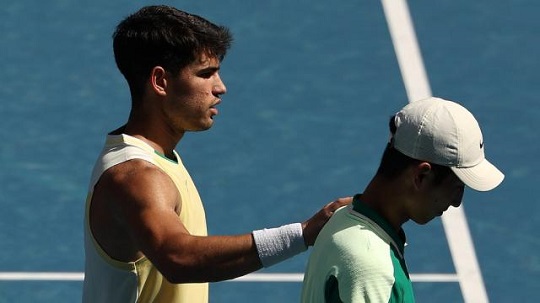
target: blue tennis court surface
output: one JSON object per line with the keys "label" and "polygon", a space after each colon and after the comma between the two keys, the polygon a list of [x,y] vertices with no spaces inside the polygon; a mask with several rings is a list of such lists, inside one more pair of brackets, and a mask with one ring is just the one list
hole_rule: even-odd
{"label": "blue tennis court surface", "polygon": [[[214,128],[204,133],[188,134],[178,147],[206,205],[209,229],[211,234],[234,234],[306,219],[330,199],[361,192],[376,168],[387,137],[386,119],[408,101],[408,95],[383,7],[380,1],[257,1],[164,1],[230,27],[236,39],[221,69],[227,88]],[[0,11],[0,139],[0,206],[0,302],[80,302],[83,266],[82,229],[83,208],[90,171],[106,133],[126,121],[129,108],[128,90],[112,59],[111,33],[120,19],[151,1],[36,1],[24,0],[4,3]],[[540,116],[539,89],[540,51],[540,2],[531,0],[409,1],[409,9],[425,70],[433,95],[461,102],[475,114],[483,129],[488,158],[507,174],[501,187],[489,193],[465,192],[463,210],[476,257],[480,274],[489,302],[536,302],[536,290],[540,277],[540,236],[539,163],[540,147],[536,122]],[[442,219],[425,226],[405,225],[409,243],[406,252],[410,272],[418,279],[414,284],[418,302],[464,303],[463,291],[458,280],[435,278],[456,275],[456,260]],[[211,284],[211,302],[299,302],[301,283],[278,278],[302,273],[310,251],[262,272],[278,281],[236,281]]]}

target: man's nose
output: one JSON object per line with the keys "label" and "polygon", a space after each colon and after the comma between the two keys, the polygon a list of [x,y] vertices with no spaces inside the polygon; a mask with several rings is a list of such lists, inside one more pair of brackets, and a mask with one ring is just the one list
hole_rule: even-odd
{"label": "man's nose", "polygon": [[216,76],[216,83],[213,87],[213,93],[217,95],[221,95],[226,93],[227,91],[227,89],[224,83],[221,79],[221,78],[218,73]]}

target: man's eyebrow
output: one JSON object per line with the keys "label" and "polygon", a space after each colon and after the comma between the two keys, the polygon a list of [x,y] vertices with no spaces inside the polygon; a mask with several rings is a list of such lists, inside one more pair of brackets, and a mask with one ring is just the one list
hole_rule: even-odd
{"label": "man's eyebrow", "polygon": [[220,70],[221,67],[219,66],[209,66],[202,69],[205,70],[213,70],[215,71]]}
{"label": "man's eyebrow", "polygon": [[200,73],[216,72],[220,70],[220,66],[209,66],[202,68],[197,72]]}

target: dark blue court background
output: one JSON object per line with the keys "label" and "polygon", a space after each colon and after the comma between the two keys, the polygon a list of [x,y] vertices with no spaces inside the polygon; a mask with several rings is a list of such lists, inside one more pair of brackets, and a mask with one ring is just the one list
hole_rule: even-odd
{"label": "dark blue court background", "polygon": [[[305,219],[331,199],[361,191],[375,170],[387,136],[387,117],[406,103],[406,96],[381,4],[376,1],[277,1],[259,2],[233,1],[164,1],[230,27],[237,40],[223,64],[222,76],[228,88],[214,126],[209,132],[189,134],[177,147],[197,184],[207,208],[209,230],[213,234],[239,233]],[[0,164],[0,272],[83,272],[82,227],[83,206],[90,170],[107,132],[125,121],[129,108],[128,88],[114,66],[110,35],[119,20],[150,1],[20,1],[4,3],[0,9]],[[536,285],[540,278],[540,241],[536,233],[539,227],[539,140],[536,123],[540,114],[538,68],[540,2],[529,0],[507,1],[409,1],[411,13],[434,95],[459,101],[472,111],[483,126],[488,157],[506,173],[506,180],[497,190],[487,193],[466,192],[464,205],[487,291],[492,302],[534,302]],[[453,266],[440,219],[425,226],[406,225],[409,239],[407,258],[412,273],[454,273]],[[224,282],[211,285],[211,302],[298,302],[301,283],[252,283]],[[0,302],[80,302],[81,282],[0,281]],[[463,300],[457,283],[415,283],[418,302],[459,302]],[[308,253],[265,271],[302,273]]]}

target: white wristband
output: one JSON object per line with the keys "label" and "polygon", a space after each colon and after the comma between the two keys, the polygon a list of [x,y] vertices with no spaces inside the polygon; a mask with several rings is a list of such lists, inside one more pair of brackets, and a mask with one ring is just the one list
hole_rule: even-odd
{"label": "white wristband", "polygon": [[263,266],[268,267],[285,260],[308,249],[304,242],[302,226],[299,222],[275,228],[252,231],[259,257]]}

